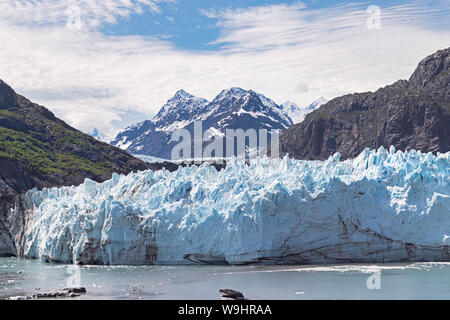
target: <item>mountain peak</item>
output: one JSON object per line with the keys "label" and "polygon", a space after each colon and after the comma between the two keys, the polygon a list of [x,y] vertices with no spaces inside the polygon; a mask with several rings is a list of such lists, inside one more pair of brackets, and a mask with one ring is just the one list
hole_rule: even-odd
{"label": "mountain peak", "polygon": [[171,109],[181,103],[185,103],[196,100],[198,102],[193,104],[200,104],[205,103],[208,101],[206,99],[198,97],[195,96],[182,89],[181,89],[176,92],[174,96],[167,101],[165,105],[160,109],[162,110],[166,110]]}
{"label": "mountain peak", "polygon": [[284,113],[288,115],[293,121],[293,123],[299,123],[303,121],[308,113],[310,113],[318,108],[322,105],[328,102],[328,100],[321,96],[306,107],[300,107],[296,104],[290,101],[287,101],[281,104],[281,106],[280,106]]}
{"label": "mountain peak", "polygon": [[448,85],[450,78],[448,70],[450,69],[450,48],[445,48],[447,49],[440,50],[422,60],[419,64],[409,80],[409,85],[417,89],[427,91],[434,97],[442,99],[448,99]]}
{"label": "mountain peak", "polygon": [[304,118],[306,114],[305,115],[305,110],[300,107],[295,103],[288,100],[280,104],[280,109],[289,117],[290,117],[294,124],[303,121]]}
{"label": "mountain peak", "polygon": [[304,109],[308,111],[309,112],[311,112],[315,110],[324,104],[325,104],[329,101],[322,96],[312,102],[309,106]]}
{"label": "mountain peak", "polygon": [[225,98],[234,98],[238,99],[245,95],[245,94],[250,92],[239,87],[230,87],[232,88],[225,89],[220,92],[214,100],[221,100]]}
{"label": "mountain peak", "polygon": [[323,104],[327,103],[328,101],[327,99],[322,96],[320,96],[320,97],[313,102],[313,103],[322,105]]}
{"label": "mountain peak", "polygon": [[291,110],[293,111],[301,108],[297,105],[297,104],[293,102],[288,100],[288,101],[283,102],[280,106],[283,111]]}
{"label": "mountain peak", "polygon": [[165,127],[170,123],[176,121],[181,121],[190,119],[196,114],[202,110],[202,109],[208,102],[206,99],[194,96],[182,89],[179,89],[172,98],[167,101],[167,103],[162,106],[158,113],[150,122],[156,123],[160,126]]}
{"label": "mountain peak", "polygon": [[0,78],[0,108],[4,108],[10,106],[17,105],[17,99],[15,91],[8,85],[3,81]]}
{"label": "mountain peak", "polygon": [[234,94],[244,94],[248,92],[248,91],[239,87],[233,87],[223,90],[224,91]]}
{"label": "mountain peak", "polygon": [[183,89],[179,89],[175,94],[169,101],[176,99],[187,99],[194,98],[194,96]]}

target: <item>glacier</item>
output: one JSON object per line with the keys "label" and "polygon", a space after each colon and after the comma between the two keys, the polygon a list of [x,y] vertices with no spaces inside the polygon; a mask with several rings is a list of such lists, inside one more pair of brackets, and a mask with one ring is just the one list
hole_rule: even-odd
{"label": "glacier", "polygon": [[414,151],[405,152],[382,148],[375,150],[365,149],[357,158],[341,161],[338,153],[323,161],[305,161],[292,159],[287,156],[282,159],[256,158],[246,164],[233,158],[221,172],[206,163],[198,167],[181,167],[173,173],[165,170],[139,172],[126,175],[113,174],[111,179],[102,184],[86,179],[83,185],[30,191],[23,195],[19,204],[9,212],[8,220],[18,256],[62,263],[123,265],[168,264],[311,264],[354,262],[450,261],[450,153],[433,155]]}

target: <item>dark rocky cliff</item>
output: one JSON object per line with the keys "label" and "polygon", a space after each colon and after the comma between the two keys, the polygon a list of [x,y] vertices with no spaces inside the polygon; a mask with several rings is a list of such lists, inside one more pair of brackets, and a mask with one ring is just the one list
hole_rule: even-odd
{"label": "dark rocky cliff", "polygon": [[355,157],[367,147],[375,149],[381,146],[388,148],[392,145],[399,150],[406,150],[415,149],[424,152],[446,152],[450,150],[450,48],[439,51],[421,61],[416,70],[408,81],[402,80],[373,92],[350,94],[332,100],[307,116],[304,121],[291,127],[280,136],[280,143],[282,154],[288,154],[299,159],[322,160],[337,152],[341,153],[342,159]]}

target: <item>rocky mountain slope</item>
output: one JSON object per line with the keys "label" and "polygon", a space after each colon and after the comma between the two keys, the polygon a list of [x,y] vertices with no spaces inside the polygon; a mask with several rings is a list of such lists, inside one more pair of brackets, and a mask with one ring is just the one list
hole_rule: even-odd
{"label": "rocky mountain slope", "polygon": [[194,121],[202,120],[203,133],[208,129],[216,135],[223,136],[226,129],[241,129],[246,130],[250,128],[259,129],[275,129],[284,130],[292,124],[291,119],[283,113],[280,107],[271,100],[262,95],[250,90],[244,90],[240,88],[230,88],[221,92],[212,102],[192,95],[182,90],[178,91],[161,109],[155,118],[140,123],[129,127],[122,131],[111,144],[122,148],[133,154],[141,154],[170,160],[172,148],[178,143],[169,141],[174,130],[183,128],[189,130],[193,137]]}
{"label": "rocky mountain slope", "polygon": [[415,149],[424,152],[446,152],[450,150],[450,48],[439,51],[422,60],[409,80],[402,80],[373,92],[350,94],[332,100],[313,112],[307,115],[304,121],[291,127],[280,136],[280,143],[282,154],[287,154],[300,159],[325,159],[336,152],[341,153],[343,159],[355,157],[367,147],[375,149],[381,146],[388,148],[392,145],[399,150],[406,150]]}
{"label": "rocky mountain slope", "polygon": [[57,118],[47,109],[32,102],[17,94],[4,82],[0,82],[0,155],[1,181],[15,190],[24,191],[34,187],[38,188],[82,183],[86,177],[98,181],[108,180],[113,172],[122,173],[127,173],[131,171],[148,169],[147,164],[131,156],[122,150],[101,142],[71,127]]}

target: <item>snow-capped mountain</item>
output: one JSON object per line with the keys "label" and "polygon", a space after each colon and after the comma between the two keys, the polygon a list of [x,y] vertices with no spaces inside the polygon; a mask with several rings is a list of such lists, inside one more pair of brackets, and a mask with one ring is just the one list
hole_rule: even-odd
{"label": "snow-capped mountain", "polygon": [[286,114],[291,118],[294,124],[298,123],[304,120],[304,119],[306,115],[306,111],[305,109],[300,107],[296,104],[290,101],[283,102],[280,106],[285,113]]}
{"label": "snow-capped mountain", "polygon": [[92,133],[87,133],[92,137],[98,140],[99,141],[103,142],[108,143],[111,141],[111,138],[106,135],[102,133],[96,128],[94,128]]}
{"label": "snow-capped mountain", "polygon": [[327,103],[329,100],[321,96],[322,97],[320,97],[314,101],[307,107],[306,108],[307,111],[311,112],[315,110],[321,106]]}
{"label": "snow-capped mountain", "polygon": [[303,108],[290,101],[287,101],[280,105],[280,106],[285,113],[291,118],[294,124],[302,122],[305,118],[307,114],[315,110],[321,106],[322,105],[328,102],[328,100],[323,97],[320,97],[309,105],[309,106]]}
{"label": "snow-capped mountain", "polygon": [[161,131],[172,131],[179,128],[183,128],[189,120],[198,116],[205,112],[205,107],[208,103],[207,99],[196,97],[183,90],[179,90],[160,110],[152,121]]}
{"label": "snow-capped mountain", "polygon": [[197,117],[204,112],[204,108],[208,102],[206,99],[196,97],[183,90],[178,90],[176,94],[163,105],[157,115],[151,120],[147,120],[130,126],[120,132],[111,144],[120,148],[136,154],[143,154],[158,157],[168,152],[163,152],[170,139],[170,133],[175,130],[183,128]]}
{"label": "snow-capped mountain", "polygon": [[187,129],[193,137],[194,121],[202,121],[202,130],[211,132],[216,136],[224,136],[226,129],[274,129],[283,130],[292,125],[292,121],[275,102],[261,94],[248,90],[235,87],[221,91],[210,103],[205,99],[194,96],[183,90],[178,91],[160,110],[154,118],[131,126],[120,132],[111,144],[126,150],[133,154],[141,154],[170,160],[173,147],[179,142],[170,142],[172,132],[177,129]]}

